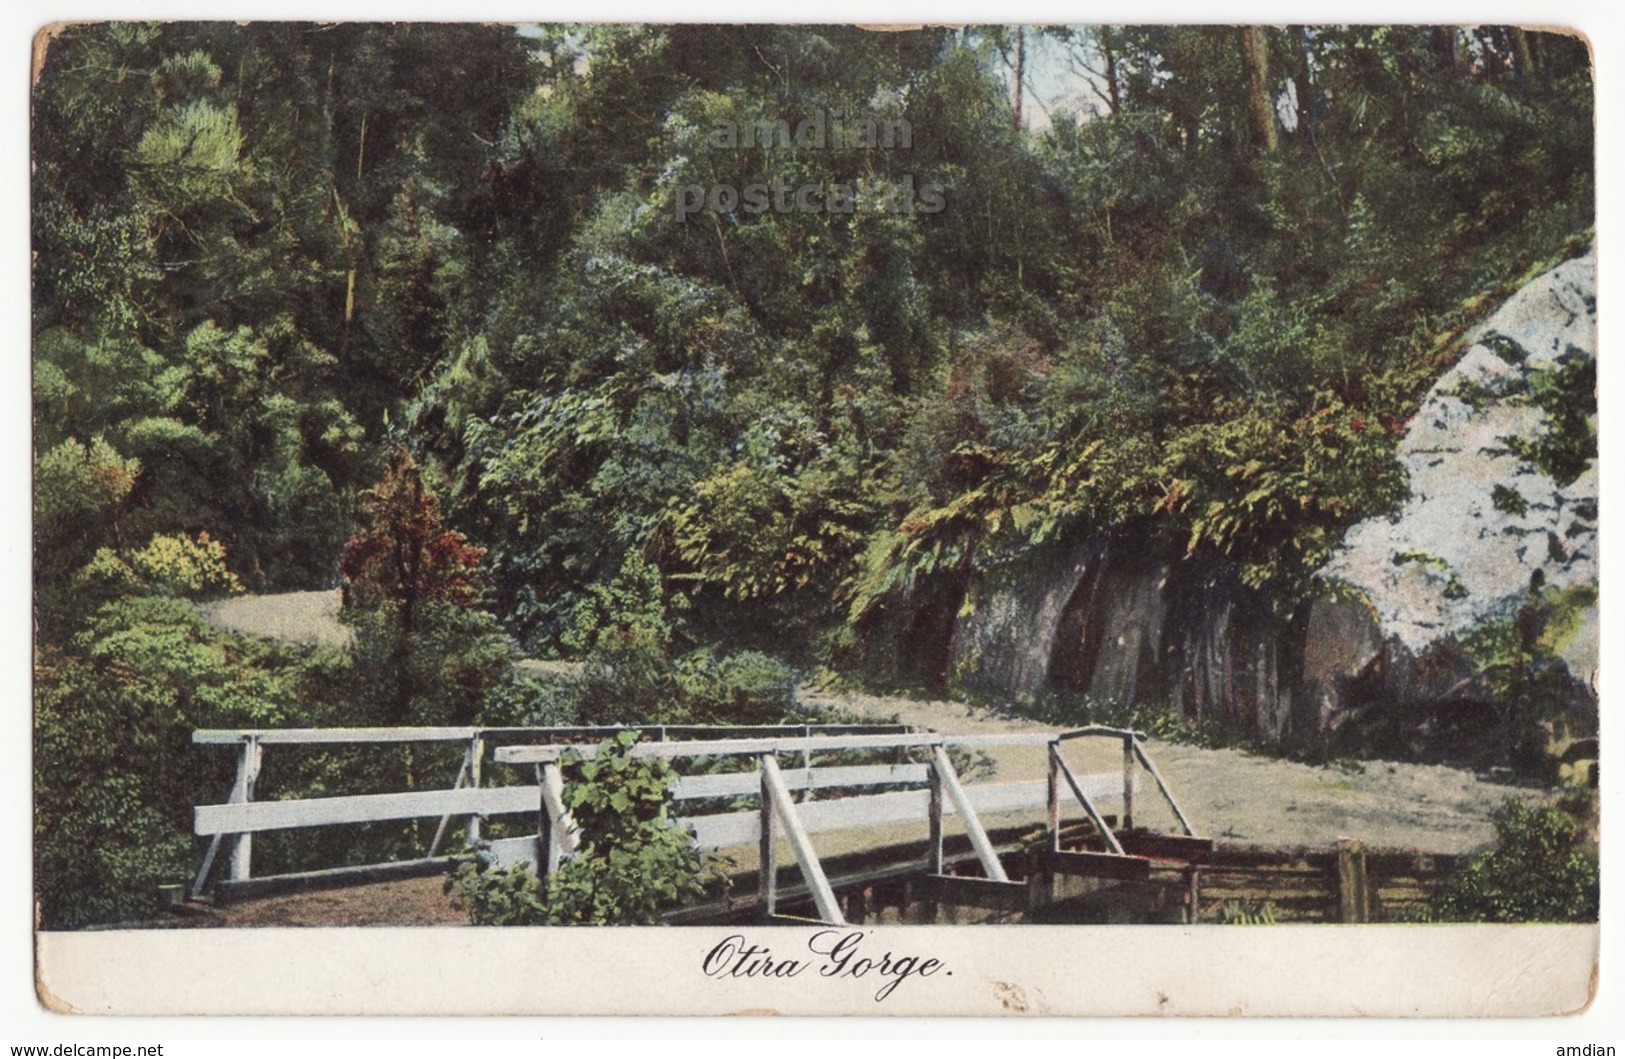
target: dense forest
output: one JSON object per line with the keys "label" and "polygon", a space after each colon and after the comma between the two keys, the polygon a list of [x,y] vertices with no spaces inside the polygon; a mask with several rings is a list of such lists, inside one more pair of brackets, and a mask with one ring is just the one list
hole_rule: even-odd
{"label": "dense forest", "polygon": [[[1347,527],[1402,500],[1397,438],[1493,290],[1589,242],[1594,196],[1591,62],[1581,39],[1508,27],[978,28],[877,32],[848,27],[120,24],[65,26],[49,41],[34,83],[33,164],[37,883],[47,924],[131,919],[153,909],[152,886],[193,870],[190,807],[226,788],[231,762],[200,759],[187,741],[193,727],[774,720],[795,708],[783,689],[808,675],[940,693],[952,680],[924,627],[952,619],[978,572],[1058,541],[1113,535],[1152,555],[1226,563],[1288,621]],[[207,624],[193,603],[222,595],[343,587],[349,646],[309,648],[231,635]],[[1023,68],[1038,40],[1089,89],[1090,103],[1040,113]],[[587,662],[579,682],[547,683],[513,666],[520,656]],[[343,762],[313,757],[283,781],[319,789]]]}

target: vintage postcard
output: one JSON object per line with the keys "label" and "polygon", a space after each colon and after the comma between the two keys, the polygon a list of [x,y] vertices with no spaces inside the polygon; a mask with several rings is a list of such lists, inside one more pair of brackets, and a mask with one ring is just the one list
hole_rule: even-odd
{"label": "vintage postcard", "polygon": [[1592,52],[1577,32],[1515,25],[775,25],[114,21],[52,25],[37,35],[31,71],[35,977],[41,1005],[69,1014],[1559,1016],[1592,1002],[1600,947],[1596,154]]}

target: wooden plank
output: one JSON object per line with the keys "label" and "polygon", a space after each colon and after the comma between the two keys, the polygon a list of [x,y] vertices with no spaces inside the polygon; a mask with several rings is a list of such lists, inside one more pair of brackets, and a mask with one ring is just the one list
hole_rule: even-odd
{"label": "wooden plank", "polygon": [[[627,729],[653,733],[657,726],[607,725],[599,726],[502,727],[482,728],[453,726],[256,729],[196,729],[191,737],[195,745],[236,745],[253,736],[267,745],[284,745],[367,742],[382,743],[466,741],[479,734],[488,738],[563,737],[569,743],[609,738]],[[828,733],[836,736],[857,735],[908,734],[908,726],[898,724],[758,725],[746,728],[718,725],[668,726],[668,733],[674,737],[723,737],[732,732],[757,736],[807,736],[813,733]],[[549,740],[559,744],[559,738]]]}
{"label": "wooden plank", "polygon": [[1187,835],[1194,836],[1195,832],[1188,819],[1174,797],[1170,787],[1145,750],[1137,741],[1132,746],[1139,760],[1151,775]]}
{"label": "wooden plank", "polygon": [[1145,733],[1130,729],[1101,725],[1090,725],[1080,728],[1054,734],[1050,739],[1055,742],[1063,742],[1086,737],[1104,737],[1121,738],[1130,737],[1140,742],[1147,738]]}
{"label": "wooden plank", "polygon": [[1045,859],[1046,865],[1053,873],[1134,881],[1146,881],[1149,877],[1151,862],[1148,858],[1102,853],[1060,851],[1049,853]]}
{"label": "wooden plank", "polygon": [[200,806],[194,810],[194,833],[199,835],[252,833],[271,830],[413,818],[451,814],[478,813],[484,815],[535,812],[540,794],[537,788],[516,786],[394,793],[330,798]]}
{"label": "wooden plank", "polygon": [[1341,839],[1338,844],[1337,890],[1339,921],[1343,923],[1368,923],[1371,918],[1371,899],[1366,870],[1366,862],[1362,843],[1355,839]]}
{"label": "wooden plank", "polygon": [[1105,842],[1112,852],[1122,856],[1124,851],[1112,831],[1106,824],[1084,788],[1063,759],[1058,745],[1052,745],[1050,749],[1051,758],[1099,833],[1101,840]]}
{"label": "wooden plank", "polygon": [[539,842],[538,834],[518,837],[495,840],[488,843],[486,849],[493,858],[498,868],[513,868],[522,862],[528,864],[534,873],[541,860],[538,850]]}
{"label": "wooden plank", "polygon": [[448,872],[455,860],[449,857],[434,857],[365,865],[356,865],[271,876],[263,876],[237,881],[223,880],[214,888],[218,898],[224,902],[305,890],[315,890],[398,879],[428,876]]}
{"label": "wooden plank", "polygon": [[[929,790],[913,790],[854,796],[800,804],[800,818],[809,833],[902,823],[929,824]],[[677,823],[694,828],[700,848],[719,849],[753,845],[761,839],[757,812],[753,810],[747,812],[680,817]],[[1038,809],[1046,804],[1047,784],[1043,780],[996,784],[977,784],[963,788],[973,808],[982,815]],[[1077,779],[1085,789],[1102,788],[1110,791],[1119,779],[1115,774],[1093,774]],[[943,808],[946,815],[957,815],[951,803]]]}
{"label": "wooden plank", "polygon": [[[231,790],[228,794],[228,803],[238,803],[246,800],[248,771],[253,755],[251,742],[245,744],[239,758]],[[222,843],[224,836],[216,832],[211,841],[192,885],[190,896],[196,898],[202,894]]]}
{"label": "wooden plank", "polygon": [[917,884],[916,893],[921,899],[938,901],[943,903],[1014,912],[1027,911],[1031,905],[1028,883],[930,873],[922,877]]}
{"label": "wooden plank", "polygon": [[979,819],[975,808],[961,783],[944,747],[938,746],[933,748],[934,769],[967,834],[988,878],[998,881],[1009,881],[1000,859]]}
{"label": "wooden plank", "polygon": [[1119,834],[1119,841],[1126,853],[1161,860],[1172,860],[1190,863],[1205,863],[1211,855],[1213,848],[1212,840],[1183,836],[1137,833]]}
{"label": "wooden plank", "polygon": [[580,835],[571,815],[564,805],[562,775],[556,767],[543,765],[541,788],[542,808],[548,813],[555,826],[554,834],[562,854],[574,854],[580,847]]}
{"label": "wooden plank", "polygon": [[263,745],[331,744],[348,743],[387,743],[469,741],[478,730],[471,727],[421,727],[407,728],[369,727],[353,728],[235,730],[200,729],[193,732],[192,742],[199,745],[226,745],[239,743],[249,738],[255,738]]}
{"label": "wooden plank", "polygon": [[1059,770],[1056,754],[1052,751],[1047,757],[1046,784],[1046,797],[1047,827],[1050,851],[1057,851],[1061,850],[1061,837],[1062,819]]}
{"label": "wooden plank", "polygon": [[[233,801],[245,806],[252,802],[263,761],[263,747],[257,737],[248,740],[243,746],[243,777],[242,796]],[[250,834],[240,832],[233,835],[228,877],[232,881],[243,881],[251,878],[252,838]]]}
{"label": "wooden plank", "polygon": [[835,724],[738,726],[730,725],[663,725],[669,741],[677,741],[726,738],[805,737],[821,734],[836,736],[847,735],[908,735],[913,731],[909,726],[900,724],[833,723]]}
{"label": "wooden plank", "polygon": [[[804,751],[824,751],[924,747],[940,745],[943,739],[935,734],[908,735],[826,736],[755,739],[730,739],[665,743],[639,743],[630,748],[629,756],[668,759],[698,756],[758,755],[765,753],[798,753]],[[504,764],[526,764],[538,762],[566,750],[574,750],[586,759],[596,755],[597,745],[575,744],[542,746],[505,746],[495,750],[494,760]]]}
{"label": "wooden plank", "polygon": [[1137,744],[1133,735],[1122,736],[1122,769],[1123,787],[1121,820],[1123,831],[1131,830],[1134,826],[1135,765]]}
{"label": "wooden plank", "polygon": [[760,814],[757,809],[744,812],[679,818],[675,822],[678,826],[690,828],[695,833],[695,844],[698,848],[710,850],[744,847],[760,843],[762,836]]}
{"label": "wooden plank", "polygon": [[806,831],[803,827],[795,805],[784,782],[772,752],[760,755],[764,794],[771,804],[776,818],[785,831],[802,872],[803,877],[811,891],[821,919],[835,925],[845,925],[845,920]]}
{"label": "wooden plank", "polygon": [[945,745],[961,747],[1014,746],[1046,746],[1053,740],[1054,736],[1051,732],[1029,732],[1031,733],[983,734],[968,733],[964,734],[938,733]]}
{"label": "wooden plank", "polygon": [[1267,848],[1216,845],[1211,862],[1215,866],[1242,868],[1253,868],[1292,867],[1302,869],[1331,870],[1335,864],[1335,855],[1324,850],[1284,850]]}
{"label": "wooden plank", "polygon": [[[477,739],[473,739],[465,750],[455,777],[453,787],[457,789],[464,787],[468,780]],[[451,815],[442,815],[427,852],[427,856],[432,857],[438,853],[452,819]],[[477,782],[468,785],[478,786]]]}
{"label": "wooden plank", "polygon": [[[784,770],[783,774],[787,787],[793,791],[925,783],[929,771],[926,765],[872,765]],[[753,770],[748,772],[679,777],[674,792],[674,799],[679,801],[706,798],[740,797],[759,794],[759,774]]]}
{"label": "wooden plank", "polygon": [[[482,761],[484,756],[485,746],[483,738],[477,734],[471,741],[469,754],[470,760],[470,786],[477,788],[481,787],[482,773]],[[469,817],[465,829],[465,841],[468,846],[477,846],[481,840],[482,817],[476,814]]]}
{"label": "wooden plank", "polygon": [[930,783],[928,794],[928,870],[939,875],[944,869],[944,795],[941,777],[933,770],[930,776]]}
{"label": "wooden plank", "polygon": [[759,863],[758,885],[759,897],[769,917],[775,914],[777,906],[777,856],[772,811],[772,801],[773,793],[765,770],[759,770],[752,776],[758,783],[759,803],[758,825],[759,837],[758,859]]}

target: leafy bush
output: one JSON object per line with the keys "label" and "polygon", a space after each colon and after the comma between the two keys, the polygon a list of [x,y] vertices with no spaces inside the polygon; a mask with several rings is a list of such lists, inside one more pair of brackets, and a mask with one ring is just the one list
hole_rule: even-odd
{"label": "leafy bush", "polygon": [[676,666],[676,681],[683,694],[688,711],[696,721],[735,724],[781,723],[794,712],[794,689],[798,675],[791,667],[773,656],[749,651],[720,655],[709,649],[699,649],[680,658]]}
{"label": "leafy bush", "polygon": [[125,556],[110,548],[100,548],[79,577],[79,582],[101,600],[123,594],[149,593],[193,599],[240,593],[244,587],[227,565],[224,547],[203,531],[194,539],[186,535],[155,535],[145,548]]}
{"label": "leafy bush", "polygon": [[644,642],[625,642],[615,649],[590,658],[577,691],[576,707],[580,724],[712,723],[731,724],[766,724],[783,722],[795,713],[793,690],[798,678],[795,670],[778,658],[750,650],[723,655],[710,648],[699,648],[673,660],[655,646]]}
{"label": "leafy bush", "polygon": [[638,740],[635,732],[625,731],[602,743],[590,759],[569,751],[563,759],[564,803],[579,830],[581,845],[576,854],[546,879],[540,879],[523,864],[511,869],[497,869],[486,852],[465,858],[445,885],[454,905],[467,911],[474,925],[653,925],[685,899],[700,898],[725,879],[709,856],[694,847],[692,833],[674,826],[669,815],[675,773],[667,762],[654,758],[634,758],[628,753]]}
{"label": "leafy bush", "polygon": [[345,580],[344,620],[355,629],[355,651],[348,698],[359,715],[384,724],[472,724],[488,694],[508,676],[517,653],[492,616],[478,607],[485,588],[481,562],[485,551],[444,525],[437,494],[429,487],[409,451],[396,448],[380,481],[362,496],[361,528],[346,544],[339,568]]}
{"label": "leafy bush", "polygon": [[1566,637],[1572,635],[1579,615],[1596,603],[1596,589],[1590,585],[1565,589],[1531,589],[1515,608],[1481,622],[1463,639],[1462,646],[1504,713],[1502,746],[1509,764],[1524,774],[1549,782],[1555,779],[1558,764],[1550,752],[1554,737],[1568,738],[1594,734],[1596,717],[1572,712],[1567,705],[1572,699],[1568,686],[1573,677],[1558,650]]}
{"label": "leafy bush", "polygon": [[351,666],[341,674],[337,693],[343,696],[349,723],[400,725],[473,724],[492,693],[510,679],[517,653],[491,614],[427,599],[418,603],[412,631],[403,629],[397,604],[384,604],[373,609],[346,609],[343,619],[356,631]]}
{"label": "leafy bush", "polygon": [[192,727],[260,727],[299,722],[291,671],[277,650],[209,628],[189,602],[149,595],[106,604],[89,619],[86,629],[63,647],[42,647],[35,664],[35,827],[38,891],[42,923],[57,927],[142,918],[157,913],[156,884],[185,880],[196,866],[190,828],[193,805],[218,799],[230,780],[232,763],[225,754],[199,760],[189,741]]}
{"label": "leafy bush", "polygon": [[579,704],[580,692],[574,681],[563,679],[543,679],[515,671],[498,681],[490,690],[480,708],[476,723],[489,727],[565,727],[579,723]]}
{"label": "leafy bush", "polygon": [[1506,922],[1594,922],[1599,910],[1599,873],[1595,840],[1587,833],[1593,805],[1589,794],[1573,794],[1550,806],[1533,807],[1511,798],[1495,812],[1496,847],[1473,858],[1432,900],[1430,909],[1435,919],[1446,921]]}
{"label": "leafy bush", "polygon": [[1594,359],[1571,345],[1551,368],[1537,368],[1529,373],[1527,397],[1521,398],[1546,414],[1545,431],[1536,438],[1509,436],[1502,439],[1512,451],[1564,486],[1573,482],[1597,457],[1597,434],[1594,420],[1597,414],[1596,364]]}

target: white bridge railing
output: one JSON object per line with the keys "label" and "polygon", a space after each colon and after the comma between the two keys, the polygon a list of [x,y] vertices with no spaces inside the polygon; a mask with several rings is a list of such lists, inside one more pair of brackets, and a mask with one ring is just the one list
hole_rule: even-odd
{"label": "white bridge railing", "polygon": [[[537,786],[489,786],[485,768],[491,742],[541,741],[550,742],[605,739],[629,728],[654,741],[691,740],[721,733],[790,736],[898,733],[908,729],[895,723],[737,727],[688,725],[532,727],[392,727],[309,729],[196,730],[191,739],[196,746],[236,748],[238,755],[237,771],[223,803],[199,806],[194,809],[194,833],[211,840],[188,892],[195,898],[211,888],[210,879],[223,848],[228,851],[224,888],[240,888],[251,881],[266,885],[317,877],[339,878],[384,870],[403,871],[428,870],[448,863],[439,853],[453,821],[465,817],[464,837],[470,846],[482,840],[482,822],[489,817],[536,813],[539,797]],[[383,793],[259,801],[255,797],[268,750],[274,747],[381,746],[409,744],[463,744],[463,754],[449,788]],[[253,835],[270,831],[438,817],[438,826],[423,858],[379,864],[346,865],[323,871],[277,876],[253,875]],[[499,843],[504,856],[528,842],[528,860],[535,861],[536,834],[529,838]]]}
{"label": "white bridge railing", "polygon": [[[929,828],[928,872],[942,878],[945,819],[957,818],[991,886],[1011,885],[980,817],[1046,809],[1052,859],[1066,870],[1119,870],[1144,860],[1127,854],[1104,816],[1113,810],[1123,831],[1132,829],[1141,770],[1148,772],[1187,836],[1193,831],[1143,747],[1140,733],[1112,728],[988,735],[942,735],[891,726],[644,727],[645,740],[629,749],[631,756],[668,758],[680,772],[673,796],[678,804],[747,798],[757,804],[743,811],[676,813],[675,823],[693,830],[697,846],[710,850],[758,846],[760,899],[770,915],[777,906],[777,835],[785,834],[822,919],[838,923],[842,917],[810,837],[823,832],[920,822]],[[390,864],[392,868],[431,867],[453,819],[466,818],[466,839],[478,843],[484,818],[534,813],[536,832],[488,843],[499,864],[530,862],[544,875],[577,849],[576,827],[564,807],[562,761],[567,752],[589,757],[598,752],[595,740],[623,729],[418,729],[198,731],[195,743],[240,746],[239,770],[227,802],[196,807],[194,831],[212,840],[192,887],[194,896],[204,890],[220,847],[231,843],[230,885],[248,882],[253,834],[284,829],[434,817],[440,822],[425,859]],[[267,746],[465,741],[467,747],[451,789],[256,802],[252,796]],[[949,752],[1003,746],[1047,748],[1047,776],[1033,781],[966,783],[959,775]],[[1078,775],[1065,760],[1066,744],[1084,738],[1122,742],[1121,771]],[[1107,847],[1104,853],[1061,853],[1062,804],[1080,807]],[[486,748],[496,741],[493,763],[534,769],[534,784],[483,786]],[[313,874],[336,874],[380,867],[374,864]],[[876,753],[898,760],[874,763]]]}

